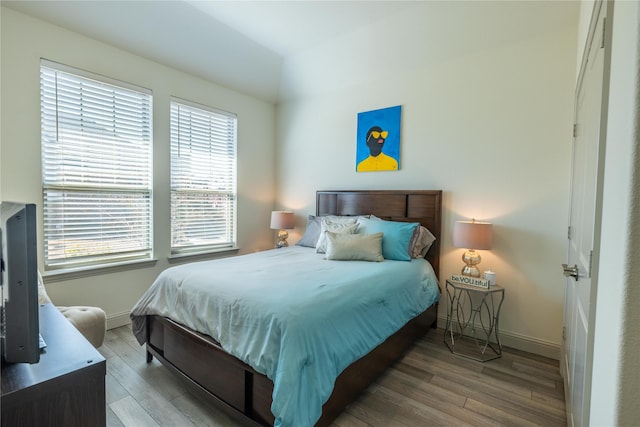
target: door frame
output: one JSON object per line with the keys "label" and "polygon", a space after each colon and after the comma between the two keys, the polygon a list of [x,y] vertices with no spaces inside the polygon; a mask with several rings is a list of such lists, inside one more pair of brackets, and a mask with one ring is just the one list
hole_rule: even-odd
{"label": "door frame", "polygon": [[[604,174],[609,96],[613,17],[614,0],[596,0],[593,5],[587,37],[581,58],[574,96],[574,127],[577,122],[577,107],[579,99],[579,93],[588,63],[589,51],[594,40],[602,39],[602,45],[604,49],[603,68],[603,77],[599,133],[598,142],[598,157],[596,171],[595,205],[593,239],[593,248],[590,273],[591,285],[591,292],[589,304],[589,318],[585,366],[584,391],[583,389],[584,401],[582,419],[585,426],[589,425],[591,401],[591,389],[592,381],[596,304],[597,300],[603,201]],[[561,349],[560,371],[564,379],[567,422],[571,420],[570,392],[567,382],[567,375],[565,363],[564,316],[563,317],[563,338]],[[605,22],[603,34],[596,34],[596,30],[601,13],[605,14]],[[573,171],[573,155],[575,140],[574,135],[572,141],[571,170]],[[569,192],[569,199],[571,202],[571,193],[573,189],[573,172]],[[574,206],[569,206],[568,224],[570,224],[571,212]],[[566,258],[570,255],[568,242]]]}

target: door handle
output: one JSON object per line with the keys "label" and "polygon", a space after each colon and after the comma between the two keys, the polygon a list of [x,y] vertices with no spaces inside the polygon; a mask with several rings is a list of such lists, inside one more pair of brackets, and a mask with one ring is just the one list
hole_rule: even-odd
{"label": "door handle", "polygon": [[579,273],[577,264],[571,267],[566,264],[562,264],[563,269],[563,273],[565,277],[574,277],[574,278],[577,282],[579,278]]}

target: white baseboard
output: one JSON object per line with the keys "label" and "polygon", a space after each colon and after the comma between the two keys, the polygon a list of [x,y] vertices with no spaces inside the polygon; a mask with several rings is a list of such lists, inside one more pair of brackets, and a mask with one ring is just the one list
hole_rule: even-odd
{"label": "white baseboard", "polygon": [[[499,333],[501,344],[505,347],[509,347],[520,350],[550,358],[556,360],[560,360],[560,348],[559,344],[553,343],[535,338],[522,335],[507,331],[501,330]],[[438,318],[438,327],[445,329],[446,324],[446,317],[440,316]]]}
{"label": "white baseboard", "polygon": [[560,347],[558,344],[521,335],[509,332],[501,332],[500,335],[503,346],[509,347],[536,354],[556,360],[560,360]]}
{"label": "white baseboard", "polygon": [[107,329],[112,329],[130,324],[131,322],[129,315],[129,311],[120,313],[108,316],[107,321]]}

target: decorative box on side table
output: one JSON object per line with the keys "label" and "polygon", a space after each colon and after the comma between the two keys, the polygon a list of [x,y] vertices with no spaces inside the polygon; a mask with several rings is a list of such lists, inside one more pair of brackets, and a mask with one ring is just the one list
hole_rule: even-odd
{"label": "decorative box on side table", "polygon": [[504,298],[504,290],[501,286],[495,285],[488,288],[477,287],[446,280],[446,289],[448,297],[447,318],[444,341],[452,353],[474,359],[483,362],[501,357],[502,351],[498,329],[500,311]]}

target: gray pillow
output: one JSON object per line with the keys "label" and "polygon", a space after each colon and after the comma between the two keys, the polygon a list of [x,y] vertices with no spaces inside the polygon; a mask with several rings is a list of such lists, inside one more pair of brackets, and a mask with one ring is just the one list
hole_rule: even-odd
{"label": "gray pillow", "polygon": [[300,246],[316,248],[317,243],[320,235],[321,225],[321,217],[317,217],[309,214],[305,231],[302,237],[296,244]]}
{"label": "gray pillow", "polygon": [[410,244],[411,258],[424,258],[426,254],[436,239],[433,235],[427,228],[421,226],[416,228]]}
{"label": "gray pillow", "polygon": [[355,224],[359,216],[338,216],[334,215],[324,216],[319,216],[309,215],[304,234],[296,244],[300,246],[316,248],[321,232],[321,220],[324,218],[336,223]]}

